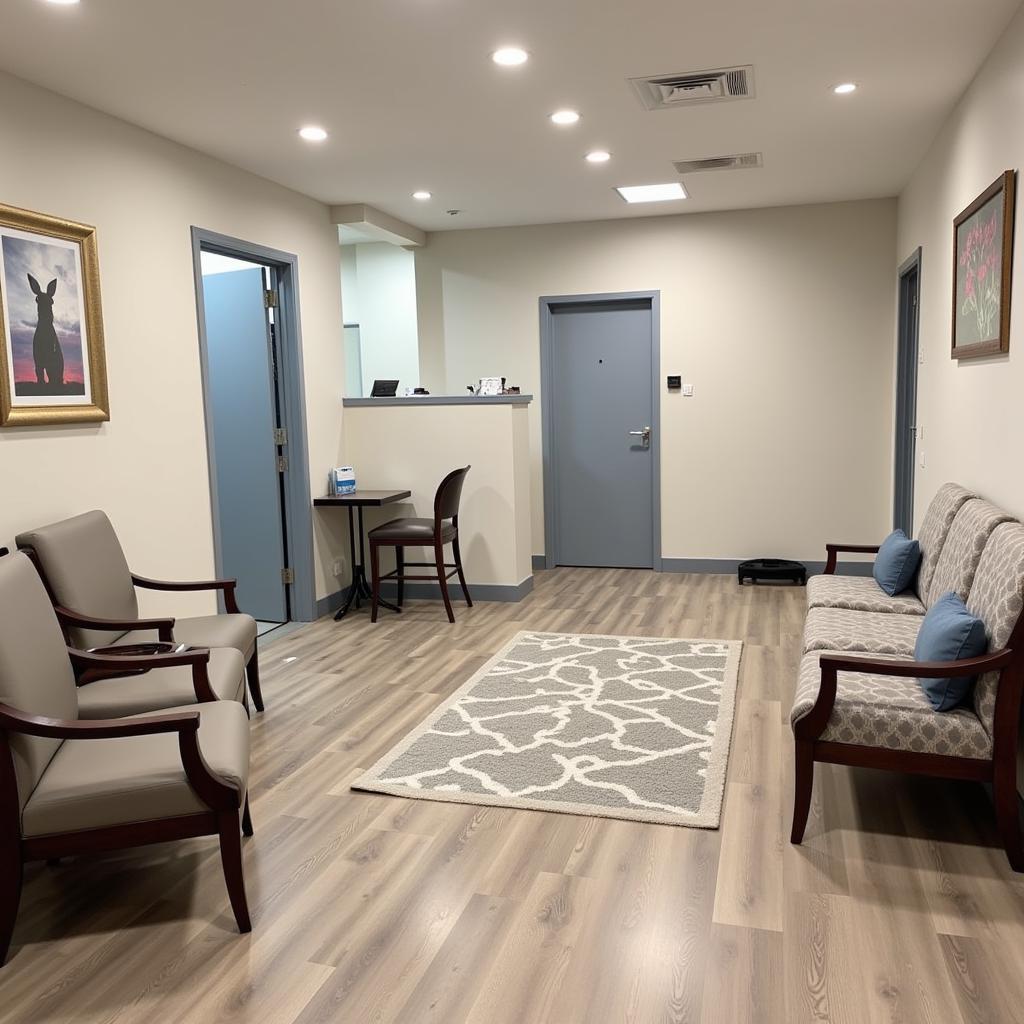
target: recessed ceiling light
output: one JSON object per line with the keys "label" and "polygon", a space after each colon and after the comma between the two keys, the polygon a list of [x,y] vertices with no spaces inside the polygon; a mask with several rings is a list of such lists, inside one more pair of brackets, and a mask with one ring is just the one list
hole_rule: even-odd
{"label": "recessed ceiling light", "polygon": [[682,184],[678,182],[657,184],[615,187],[617,192],[628,203],[639,203],[686,199],[688,196]]}
{"label": "recessed ceiling light", "polygon": [[298,133],[302,139],[312,142],[320,142],[328,139],[328,133],[322,127],[311,125],[300,128]]}
{"label": "recessed ceiling light", "polygon": [[494,63],[503,66],[518,66],[524,64],[529,58],[529,54],[523,49],[519,47],[503,47],[496,50],[491,54],[491,58]]}
{"label": "recessed ceiling light", "polygon": [[417,200],[424,201],[428,200],[432,198],[432,193],[425,190],[418,190],[412,193],[412,197]]}
{"label": "recessed ceiling light", "polygon": [[81,0],[47,0],[47,2],[54,5],[63,6],[68,6],[77,5]]}
{"label": "recessed ceiling light", "polygon": [[588,162],[597,164],[606,162],[610,160],[611,155],[608,151],[602,150],[595,150],[586,154],[585,158]]}
{"label": "recessed ceiling light", "polygon": [[855,92],[858,87],[856,83],[852,82],[846,82],[835,85],[832,90],[836,95],[846,95]]}
{"label": "recessed ceiling light", "polygon": [[577,123],[580,119],[580,115],[577,111],[569,109],[563,109],[555,112],[550,115],[550,120],[557,125],[571,125]]}

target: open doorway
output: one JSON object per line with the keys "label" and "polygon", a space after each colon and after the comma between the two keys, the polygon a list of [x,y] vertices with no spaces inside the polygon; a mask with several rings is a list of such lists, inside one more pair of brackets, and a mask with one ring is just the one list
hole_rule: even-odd
{"label": "open doorway", "polygon": [[218,575],[238,579],[237,599],[241,609],[256,618],[261,636],[289,621],[314,619],[312,568],[312,533],[301,380],[294,256],[194,229],[193,236],[215,556]]}
{"label": "open doorway", "polygon": [[918,429],[916,420],[917,410],[917,387],[919,348],[918,340],[921,251],[920,247],[899,269],[898,302],[898,332],[894,470],[894,528],[903,530],[907,536],[913,536],[914,484]]}

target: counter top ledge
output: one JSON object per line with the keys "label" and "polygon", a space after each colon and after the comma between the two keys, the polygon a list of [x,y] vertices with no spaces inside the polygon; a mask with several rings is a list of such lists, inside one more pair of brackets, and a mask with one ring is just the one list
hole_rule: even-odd
{"label": "counter top ledge", "polygon": [[529,394],[481,396],[467,395],[425,395],[405,397],[365,398],[343,398],[343,407],[423,406],[436,405],[528,405],[534,397]]}

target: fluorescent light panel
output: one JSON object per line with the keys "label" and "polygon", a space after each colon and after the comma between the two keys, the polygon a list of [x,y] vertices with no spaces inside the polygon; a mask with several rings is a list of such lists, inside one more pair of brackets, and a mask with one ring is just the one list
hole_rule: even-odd
{"label": "fluorescent light panel", "polygon": [[644,203],[686,199],[688,196],[683,186],[680,182],[616,187],[615,191],[628,203]]}

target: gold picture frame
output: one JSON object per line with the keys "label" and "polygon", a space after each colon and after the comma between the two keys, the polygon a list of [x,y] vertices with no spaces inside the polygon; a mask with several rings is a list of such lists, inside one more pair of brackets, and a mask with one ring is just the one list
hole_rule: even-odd
{"label": "gold picture frame", "polygon": [[0,204],[0,427],[99,422],[110,420],[101,302],[96,228],[89,225]]}

